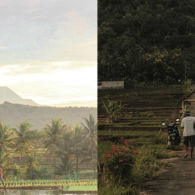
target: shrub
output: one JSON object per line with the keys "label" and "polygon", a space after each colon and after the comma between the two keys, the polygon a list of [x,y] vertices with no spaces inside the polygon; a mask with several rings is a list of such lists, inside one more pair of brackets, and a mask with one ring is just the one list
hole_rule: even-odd
{"label": "shrub", "polygon": [[152,143],[155,144],[162,144],[167,145],[168,134],[166,133],[161,132],[159,131],[154,137],[152,140]]}
{"label": "shrub", "polygon": [[37,170],[37,178],[42,179],[51,179],[51,172],[50,174],[47,168],[40,168],[38,172]]}
{"label": "shrub", "polygon": [[156,159],[159,151],[154,147],[147,147],[147,149],[144,145],[140,150],[140,152],[136,159],[135,165],[132,171],[133,178],[135,178],[135,182],[140,184],[148,180],[153,178],[154,177],[154,173],[160,168],[160,164],[158,160]]}
{"label": "shrub", "polygon": [[112,123],[116,121],[121,117],[124,110],[126,106],[127,105],[123,105],[121,102],[113,100],[108,99],[106,103],[103,100],[102,102],[104,106],[104,108],[108,116],[108,120],[111,124]]}
{"label": "shrub", "polygon": [[121,144],[122,145],[115,146],[117,145],[112,145],[112,149],[105,154],[104,153],[105,160],[104,167],[105,165],[104,171],[105,179],[110,183],[123,186],[129,185],[129,181],[133,180],[132,179],[132,171],[135,161],[135,155],[137,155],[139,153],[132,148],[133,143],[126,140],[125,140],[122,136],[120,140]]}

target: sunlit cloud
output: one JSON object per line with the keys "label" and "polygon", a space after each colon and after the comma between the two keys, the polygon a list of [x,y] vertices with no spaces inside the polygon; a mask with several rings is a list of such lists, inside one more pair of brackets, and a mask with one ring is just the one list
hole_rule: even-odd
{"label": "sunlit cloud", "polygon": [[[4,74],[0,72],[1,79],[0,84],[2,86],[9,86],[13,90],[17,92],[22,97],[27,99],[31,99],[40,104],[48,105],[61,104],[65,104],[72,99],[72,105],[76,101],[80,101],[80,105],[84,104],[88,105],[88,100],[93,102],[93,106],[96,106],[97,98],[97,80],[96,67],[86,67],[78,69],[66,70],[63,69],[60,71],[54,69],[49,73],[31,73],[10,75]],[[15,66],[13,65],[8,67],[10,68]],[[37,98],[37,94],[39,94],[39,98]]]}
{"label": "sunlit cloud", "polygon": [[84,1],[76,0],[69,1],[61,0],[5,0],[0,0],[0,20],[1,24],[0,39],[0,86],[7,86],[24,98],[31,99],[40,104],[53,105],[53,104],[80,105],[96,105],[97,99],[97,40],[97,4],[96,0],[82,0]]}
{"label": "sunlit cloud", "polygon": [[38,62],[30,64],[8,64],[6,65],[0,64],[0,72],[1,76],[10,75],[15,75],[20,74],[20,77],[23,73],[25,75],[41,73],[48,73],[52,72],[65,71],[79,69],[94,67],[97,67],[97,61],[49,61],[49,62],[42,63],[44,62]]}

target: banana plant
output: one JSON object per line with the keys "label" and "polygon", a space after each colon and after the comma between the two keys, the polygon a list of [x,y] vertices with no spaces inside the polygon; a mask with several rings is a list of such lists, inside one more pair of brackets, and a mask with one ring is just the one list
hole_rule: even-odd
{"label": "banana plant", "polygon": [[119,101],[107,99],[109,100],[106,102],[103,100],[102,102],[104,106],[104,108],[108,116],[108,121],[109,123],[113,123],[119,119],[121,117],[124,110],[126,106],[126,105],[123,104]]}

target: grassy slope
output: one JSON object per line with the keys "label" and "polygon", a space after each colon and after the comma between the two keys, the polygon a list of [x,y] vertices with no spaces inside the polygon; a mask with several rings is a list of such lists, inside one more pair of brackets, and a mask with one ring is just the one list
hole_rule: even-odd
{"label": "grassy slope", "polygon": [[[149,142],[156,137],[156,131],[159,131],[161,128],[161,122],[175,120],[175,118],[179,117],[179,112],[178,112],[181,108],[181,102],[182,98],[186,95],[186,92],[182,86],[176,85],[178,86],[172,86],[157,88],[139,88],[135,90],[121,89],[123,90],[99,90],[99,95],[98,114],[98,125],[99,151],[99,155],[102,150],[101,148],[107,145],[106,141],[111,142],[117,142],[117,137],[124,136],[129,139],[133,139],[139,142]],[[107,116],[104,108],[102,102],[103,99],[105,101],[109,99],[116,100],[121,102],[126,105],[126,109],[124,110],[123,115],[117,122],[111,124],[107,122]]]}
{"label": "grassy slope", "polygon": [[[98,148],[98,153],[99,163],[103,163],[104,159],[103,154],[110,150],[110,149],[113,144],[117,144],[121,136],[125,136],[126,139],[131,139],[135,140],[137,144],[136,149],[140,152],[146,149],[151,150],[155,149],[155,158],[158,159],[170,157],[176,154],[167,149],[167,132],[158,132],[161,128],[161,124],[163,121],[167,121],[175,120],[175,118],[179,117],[179,112],[178,112],[181,108],[181,100],[186,94],[182,86],[170,86],[165,88],[154,88],[131,90],[109,90],[99,91],[98,120],[99,121],[98,128],[98,139],[99,143]],[[127,106],[123,113],[123,117],[113,124],[109,124],[107,121],[106,114],[102,104],[102,98],[105,102],[108,98],[109,99],[120,101]],[[151,179],[153,174],[153,171],[151,171]],[[145,181],[144,175],[142,180]]]}
{"label": "grassy slope", "polygon": [[[99,125],[98,130],[109,130],[107,129],[116,130],[159,130],[160,125],[162,121],[167,121],[178,116],[178,110],[181,109],[181,98],[185,95],[185,91],[183,90],[181,86],[172,86],[164,88],[150,88],[146,89],[126,90],[109,90],[99,91],[98,119]],[[110,99],[120,101],[127,106],[123,113],[123,117],[120,120],[113,124],[107,124],[107,117],[104,109],[102,104],[102,100],[107,101],[105,100]]]}

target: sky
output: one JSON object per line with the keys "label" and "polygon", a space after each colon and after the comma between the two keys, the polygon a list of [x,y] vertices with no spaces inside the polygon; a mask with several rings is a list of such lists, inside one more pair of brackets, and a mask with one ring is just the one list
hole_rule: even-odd
{"label": "sky", "polygon": [[88,106],[97,107],[97,0],[0,0],[0,86],[7,86],[23,98],[33,100],[40,105],[61,106]]}

